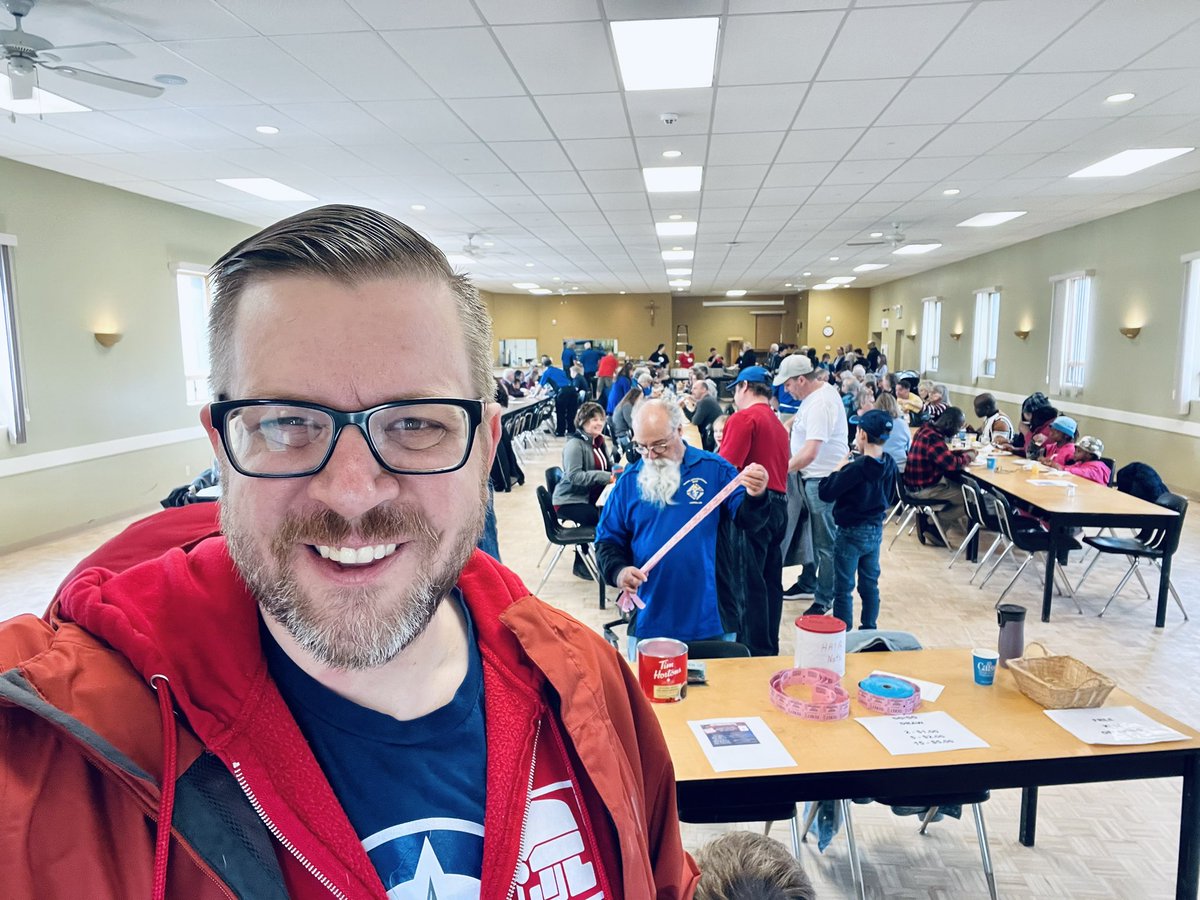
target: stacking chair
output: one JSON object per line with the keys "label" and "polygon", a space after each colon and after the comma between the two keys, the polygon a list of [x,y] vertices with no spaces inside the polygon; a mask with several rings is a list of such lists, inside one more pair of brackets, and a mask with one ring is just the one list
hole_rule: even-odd
{"label": "stacking chair", "polygon": [[[572,527],[564,526],[559,520],[551,502],[551,497],[544,486],[539,485],[536,489],[537,497],[548,541],[557,548],[534,593],[538,595],[567,546],[577,549],[586,566],[594,579],[599,583],[602,599],[604,590],[604,583],[593,555],[591,545],[595,539],[595,527],[576,526]],[[604,608],[604,602],[601,598],[600,607]]]}
{"label": "stacking chair", "polygon": [[[1139,571],[1141,560],[1147,559],[1153,567],[1158,568],[1159,561],[1177,550],[1189,501],[1183,496],[1168,492],[1158,498],[1155,503],[1179,514],[1162,527],[1144,529],[1135,537],[1098,536],[1085,538],[1084,543],[1096,549],[1097,553],[1083,572],[1077,589],[1087,577],[1098,559],[1104,554],[1123,554],[1131,564],[1099,614],[1103,616],[1108,607],[1121,592],[1131,576],[1136,574],[1149,598],[1150,592]],[[1189,618],[1174,585],[1168,581],[1170,593],[1181,610],[1186,622]]]}
{"label": "stacking chair", "polygon": [[[555,489],[562,478],[563,474],[562,468],[558,466],[547,467],[544,473],[547,493],[552,502]],[[549,540],[537,563],[537,567],[540,567],[545,558],[546,554],[554,544]]]}
{"label": "stacking chair", "polygon": [[999,545],[1006,540],[1000,529],[997,517],[989,511],[984,500],[984,492],[978,481],[964,473],[961,477],[964,501],[967,513],[972,525],[966,537],[952,556],[948,568],[952,568],[955,563],[973,538],[982,530],[995,532],[997,536],[982,559],[977,562],[972,578],[988,560]]}
{"label": "stacking chair", "polygon": [[[1050,546],[1050,533],[1039,523],[1023,528],[1014,527],[1015,515],[1007,498],[999,491],[993,495],[1000,532],[1009,544],[980,584],[981,590],[1006,557],[1015,550],[1025,551],[1026,555],[1020,566],[997,600],[995,606],[999,606],[1031,561],[1048,553]],[[1060,566],[1054,568],[1055,581],[1061,593],[1071,597],[1082,615],[1082,609],[1075,598],[1075,592]],[[1083,547],[1072,538],[1070,549],[1079,550]]]}
{"label": "stacking chair", "polygon": [[[928,826],[942,807],[971,805],[986,883],[991,900],[997,900],[997,893],[986,828],[981,805],[990,798],[990,790],[981,790],[914,797],[902,796],[875,798],[875,802],[895,808],[926,808],[918,833],[926,836]],[[849,800],[839,800],[846,835],[856,896],[861,900],[865,897],[865,887],[851,817],[851,804]],[[890,649],[886,642],[869,640],[861,643],[855,648],[848,647],[848,652],[863,652],[886,651]],[[802,840],[806,839],[808,831],[819,809],[815,802],[811,807],[802,828]],[[920,648],[914,635],[898,631],[895,635]]]}
{"label": "stacking chair", "polygon": [[1116,481],[1117,465],[1115,459],[1110,457],[1101,457],[1099,460],[1109,467],[1110,475],[1108,485],[1111,489],[1116,486]]}
{"label": "stacking chair", "polygon": [[905,510],[904,516],[896,533],[889,544],[889,550],[906,527],[912,523],[913,528],[918,524],[913,520],[920,515],[927,516],[934,525],[945,546],[949,548],[951,544],[937,513],[946,509],[948,502],[943,500],[931,500],[915,497],[909,494],[903,483],[903,478],[897,478],[895,482],[898,493]]}

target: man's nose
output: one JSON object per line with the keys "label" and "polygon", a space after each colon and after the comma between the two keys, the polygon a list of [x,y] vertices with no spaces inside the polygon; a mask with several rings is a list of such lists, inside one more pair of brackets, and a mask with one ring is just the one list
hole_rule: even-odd
{"label": "man's nose", "polygon": [[325,467],[311,479],[309,493],[324,505],[348,519],[354,519],[376,506],[394,499],[398,494],[397,479],[382,467],[372,452],[364,434],[358,426],[346,426],[338,436],[333,451]]}

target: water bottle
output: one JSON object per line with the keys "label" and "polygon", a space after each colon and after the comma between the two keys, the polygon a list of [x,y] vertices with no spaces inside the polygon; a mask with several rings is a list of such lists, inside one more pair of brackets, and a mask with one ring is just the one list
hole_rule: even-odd
{"label": "water bottle", "polygon": [[1007,659],[1022,657],[1024,649],[1024,623],[1027,610],[1022,606],[1014,604],[1002,604],[997,609],[999,632],[998,646],[999,662],[1002,667],[1007,668]]}

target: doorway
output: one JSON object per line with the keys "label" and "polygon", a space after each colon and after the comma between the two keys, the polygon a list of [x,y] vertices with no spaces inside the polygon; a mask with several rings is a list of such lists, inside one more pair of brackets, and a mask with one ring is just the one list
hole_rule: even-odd
{"label": "doorway", "polygon": [[782,339],[782,331],[783,314],[755,315],[755,335],[754,348],[759,349],[768,349],[772,343],[779,343]]}
{"label": "doorway", "polygon": [[893,347],[893,353],[889,360],[889,370],[893,372],[901,371],[904,367],[902,360],[902,350],[905,339],[905,332],[903,328],[895,330],[895,341]]}

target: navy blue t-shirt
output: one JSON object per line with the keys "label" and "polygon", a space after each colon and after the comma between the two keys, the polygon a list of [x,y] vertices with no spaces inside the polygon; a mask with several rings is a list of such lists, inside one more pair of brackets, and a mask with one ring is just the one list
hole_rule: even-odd
{"label": "navy blue t-shirt", "polygon": [[334,693],[300,669],[262,628],[269,670],[391,897],[409,898],[479,896],[482,860],[486,762],[481,660],[470,616],[457,589],[451,596],[467,616],[469,659],[467,675],[448,705],[413,721],[402,721],[358,705]]}

